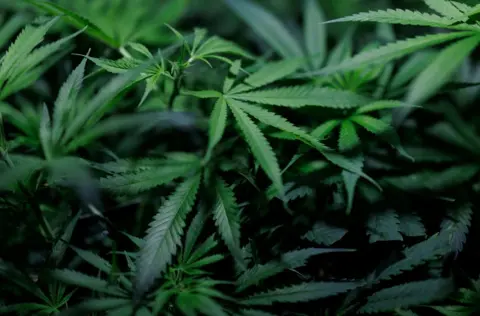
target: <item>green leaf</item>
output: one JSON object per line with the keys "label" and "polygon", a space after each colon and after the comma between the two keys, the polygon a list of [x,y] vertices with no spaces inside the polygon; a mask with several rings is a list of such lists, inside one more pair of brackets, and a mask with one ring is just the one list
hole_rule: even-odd
{"label": "green leaf", "polygon": [[226,0],[226,1],[230,8],[260,36],[269,45],[281,56],[285,58],[289,58],[302,56],[302,50],[298,42],[281,22],[281,21],[257,4],[249,0]]}
{"label": "green leaf", "polygon": [[383,121],[370,116],[364,115],[355,115],[350,118],[350,120],[358,124],[363,127],[370,132],[377,135],[384,133],[390,129],[391,129],[391,126]]}
{"label": "green leaf", "polygon": [[55,104],[53,115],[53,135],[54,143],[56,143],[60,140],[66,124],[68,124],[68,116],[75,111],[74,107],[83,81],[86,64],[87,59],[84,58],[82,61],[69,76],[59,91]]}
{"label": "green leaf", "polygon": [[340,120],[328,120],[320,125],[311,132],[311,135],[316,138],[320,140],[322,140],[326,138],[341,122]]}
{"label": "green leaf", "polygon": [[426,235],[426,231],[420,217],[414,214],[403,214],[399,216],[400,225],[399,223],[399,229],[401,233],[407,236],[412,237],[424,236]]}
{"label": "green leaf", "polygon": [[336,242],[343,238],[348,231],[346,229],[337,227],[331,226],[323,222],[317,222],[310,231],[305,234],[302,238],[316,243],[322,245],[330,246]]}
{"label": "green leaf", "polygon": [[451,251],[449,244],[447,242],[447,234],[437,234],[424,241],[418,243],[408,248],[403,251],[404,259],[402,259],[389,266],[379,273],[373,282],[378,282],[382,280],[389,280],[394,276],[402,274],[403,272],[412,270],[416,267],[421,265],[431,260],[435,260],[436,258],[444,256]]}
{"label": "green leaf", "polygon": [[220,92],[212,90],[193,91],[189,90],[182,90],[181,93],[183,95],[193,96],[199,98],[221,98],[222,96],[222,94]]}
{"label": "green leaf", "polygon": [[350,250],[344,249],[326,249],[306,248],[308,249],[303,249],[287,252],[283,254],[280,260],[275,260],[262,264],[257,264],[243,273],[237,280],[237,291],[242,291],[252,286],[260,283],[260,282],[278,274],[288,269],[295,269],[304,266],[309,258],[316,255],[335,252],[344,252]]}
{"label": "green leaf", "polygon": [[295,86],[243,93],[228,95],[229,98],[258,103],[272,105],[284,106],[294,108],[299,108],[305,106],[317,106],[338,109],[346,109],[353,108],[365,105],[370,102],[367,98],[350,91],[344,91],[327,88],[304,85],[305,86]]}
{"label": "green leaf", "polygon": [[390,185],[402,190],[408,191],[419,190],[427,190],[438,191],[460,185],[468,181],[480,171],[480,166],[475,164],[470,165],[460,165],[451,167],[442,171],[431,171],[429,170],[404,176],[382,178],[386,182]]}
{"label": "green leaf", "polygon": [[447,17],[452,18],[460,18],[465,16],[465,13],[459,10],[457,6],[458,4],[462,5],[463,4],[456,2],[454,5],[453,1],[445,0],[424,0],[425,3],[433,10]]}
{"label": "green leaf", "polygon": [[369,218],[367,224],[369,238],[369,242],[374,243],[378,241],[389,241],[398,240],[402,242],[403,238],[400,233],[400,222],[396,213],[396,212],[390,210],[380,213],[372,213]]}
{"label": "green leaf", "polygon": [[241,313],[242,313],[241,316],[275,316],[275,314],[268,313],[263,311],[255,310],[242,310]]}
{"label": "green leaf", "polygon": [[362,114],[369,113],[374,111],[378,111],[403,107],[414,107],[414,106],[400,101],[390,100],[378,100],[380,101],[375,101],[359,108],[355,111],[355,114]]}
{"label": "green leaf", "polygon": [[56,18],[36,28],[29,25],[25,27],[15,40],[11,45],[1,60],[0,73],[0,79],[2,81],[11,76],[17,66],[24,61],[34,48],[42,42],[47,32],[59,18]]}
{"label": "green leaf", "polygon": [[255,294],[243,301],[244,304],[251,305],[271,305],[276,302],[283,303],[288,303],[305,302],[336,295],[353,289],[361,285],[361,283],[355,282],[312,282],[310,283],[304,283],[300,284],[273,290],[267,292]]}
{"label": "green leaf", "polygon": [[422,72],[411,84],[406,97],[407,103],[416,104],[422,103],[434,95],[451,77],[466,57],[470,54],[480,41],[480,36],[474,36],[457,41],[441,51],[437,56]]}
{"label": "green leaf", "polygon": [[183,244],[183,260],[189,261],[192,250],[200,235],[204,227],[205,223],[207,219],[207,214],[202,207],[202,204],[199,205],[200,209],[195,216],[190,224],[189,228],[186,234],[185,241]]}
{"label": "green leaf", "polygon": [[110,285],[107,281],[97,278],[78,272],[70,270],[60,270],[58,269],[51,272],[51,276],[56,279],[64,283],[72,285],[89,289],[98,292],[122,297],[126,296],[126,293],[122,291],[117,287]]}
{"label": "green leaf", "polygon": [[157,277],[164,271],[171,260],[172,255],[176,253],[177,246],[180,245],[186,216],[192,209],[200,183],[201,175],[197,174],[183,182],[161,207],[158,211],[150,225],[145,238],[145,244],[140,250],[137,262],[137,273],[135,283],[136,287],[135,290],[137,297],[140,297],[146,292]]}
{"label": "green leaf", "polygon": [[269,125],[291,134],[301,141],[314,148],[322,152],[329,149],[313,137],[301,129],[295,126],[289,122],[284,118],[276,114],[257,106],[246,103],[240,101],[228,99],[230,106],[234,106],[239,108],[248,114],[257,119],[261,122],[265,124]]}
{"label": "green leaf", "polygon": [[72,246],[71,248],[76,252],[78,256],[87,262],[94,267],[107,274],[107,275],[111,273],[112,269],[112,267],[110,263],[97,255],[90,251],[83,250]]}
{"label": "green leaf", "polygon": [[87,311],[91,312],[102,311],[112,310],[132,303],[130,299],[102,298],[100,299],[89,299],[79,304],[75,307],[83,311]]}
{"label": "green leaf", "polygon": [[83,56],[87,59],[91,61],[101,68],[111,73],[119,74],[124,73],[139,66],[141,63],[141,61],[131,58],[126,57],[116,60],[109,59],[103,58],[96,58],[88,56]]}
{"label": "green leaf", "polygon": [[360,144],[360,140],[356,131],[354,124],[349,120],[343,120],[340,126],[340,132],[338,144],[340,150],[343,151],[351,149],[359,145]]}
{"label": "green leaf", "polygon": [[51,159],[53,154],[52,133],[51,121],[49,112],[47,107],[45,104],[43,105],[42,118],[41,116],[39,135],[40,141],[44,155],[47,160]]}
{"label": "green leaf", "polygon": [[449,241],[451,245],[453,252],[457,255],[461,252],[466,241],[466,236],[469,231],[469,227],[471,224],[473,212],[470,205],[463,205],[463,206],[455,208],[451,210],[447,213],[447,217],[442,221],[441,226],[442,231],[443,231],[449,235]]}
{"label": "green leaf", "polygon": [[55,16],[62,16],[72,25],[80,29],[82,29],[88,26],[87,30],[87,34],[100,40],[111,46],[116,48],[120,46],[113,38],[108,35],[96,25],[87,19],[69,10],[58,5],[48,1],[30,0],[25,0],[38,8]]}
{"label": "green leaf", "polygon": [[81,213],[79,210],[77,213],[68,224],[57,242],[55,244],[52,250],[51,259],[57,266],[63,258],[64,255],[69,244],[78,220],[80,217]]}
{"label": "green leaf", "polygon": [[358,311],[361,313],[374,313],[390,311],[400,308],[430,303],[430,302],[444,299],[453,291],[454,287],[453,283],[451,279],[431,279],[429,280],[416,282],[412,282],[396,286],[378,291],[369,297],[367,303]]}
{"label": "green leaf", "polygon": [[207,58],[212,55],[222,53],[226,53],[238,55],[249,58],[250,59],[254,59],[255,57],[236,44],[232,42],[228,41],[217,36],[213,36],[204,42],[193,55],[191,58]]}
{"label": "green leaf", "polygon": [[251,150],[255,158],[268,176],[272,181],[277,190],[280,194],[280,196],[284,196],[283,187],[283,183],[279,166],[275,155],[270,145],[258,127],[253,122],[244,111],[237,106],[230,104],[229,99],[227,102]]}
{"label": "green leaf", "polygon": [[234,258],[240,262],[243,262],[240,246],[240,210],[233,191],[221,178],[217,178],[215,187],[216,191],[216,200],[213,212],[213,216],[217,227],[221,236]]}
{"label": "green leaf", "polygon": [[268,63],[251,75],[244,80],[245,84],[234,87],[228,94],[235,94],[246,91],[261,87],[287,77],[296,72],[296,71],[304,62],[300,59],[286,59],[281,61]]}
{"label": "green leaf", "polygon": [[[347,193],[347,203],[346,214],[350,214],[353,207],[354,196],[355,194],[355,189],[358,181],[360,177],[358,174],[355,174],[345,170],[343,171],[342,172],[342,177],[345,187],[345,189]],[[361,157],[357,158],[357,162],[360,167],[363,167],[363,159],[364,158]]]}
{"label": "green leaf", "polygon": [[46,166],[46,161],[36,157],[30,156],[15,156],[9,155],[10,159],[14,159],[14,166],[6,168],[2,170],[2,175],[0,178],[0,190],[14,190],[18,182],[22,182],[27,180],[33,174]]}
{"label": "green leaf", "polygon": [[136,194],[171,182],[178,178],[182,178],[187,176],[200,167],[200,160],[196,159],[191,161],[179,162],[167,159],[162,162],[164,163],[156,166],[144,167],[141,166],[128,172],[115,175],[101,179],[101,187],[120,193]]}
{"label": "green leaf", "polygon": [[219,143],[224,133],[225,127],[226,127],[228,111],[227,106],[225,99],[221,96],[217,101],[211,114],[209,122],[209,140],[207,152],[206,156],[210,157],[214,147]]}
{"label": "green leaf", "polygon": [[9,18],[6,22],[4,20],[0,29],[0,48],[1,48],[6,45],[17,32],[19,30],[28,22],[28,16],[21,13],[18,13]]}
{"label": "green leaf", "polygon": [[435,58],[438,53],[433,50],[426,50],[417,52],[408,57],[405,63],[400,66],[396,75],[395,75],[390,83],[390,89],[394,90],[400,88],[406,84],[411,80],[416,77],[419,73],[425,69],[425,65]]}
{"label": "green leaf", "polygon": [[348,71],[370,66],[389,62],[422,49],[436,45],[459,38],[474,35],[472,32],[452,32],[454,33],[449,33],[426,35],[399,41],[382,46],[376,49],[364,51],[344,61],[338,65],[324,68],[318,71],[315,71],[299,75],[299,77],[307,77],[316,76]]}
{"label": "green leaf", "polygon": [[455,22],[452,19],[439,16],[435,14],[423,13],[424,12],[398,9],[389,9],[385,10],[373,11],[355,14],[350,16],[332,20],[326,23],[347,22],[351,22],[355,21],[364,22],[368,22],[385,23],[407,25],[414,25],[447,28]]}
{"label": "green leaf", "polygon": [[318,69],[323,63],[325,59],[327,51],[327,34],[325,25],[321,24],[325,21],[325,15],[321,8],[318,4],[316,0],[305,0],[304,15],[304,22],[305,26],[304,33],[305,46],[311,63],[314,69]]}

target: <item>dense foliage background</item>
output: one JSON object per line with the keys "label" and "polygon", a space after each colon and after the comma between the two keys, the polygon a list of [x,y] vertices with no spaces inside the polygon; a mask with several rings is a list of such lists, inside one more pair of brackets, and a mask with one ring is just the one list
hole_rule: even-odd
{"label": "dense foliage background", "polygon": [[0,237],[0,315],[231,315],[254,316],[283,315],[480,315],[480,262],[477,206],[480,187],[480,112],[476,107],[479,97],[480,4],[476,1],[424,0],[73,0],[0,0]]}

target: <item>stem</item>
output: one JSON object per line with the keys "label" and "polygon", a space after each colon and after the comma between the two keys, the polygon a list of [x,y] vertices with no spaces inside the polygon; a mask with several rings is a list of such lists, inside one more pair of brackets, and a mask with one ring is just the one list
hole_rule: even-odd
{"label": "stem", "polygon": [[29,194],[27,190],[24,186],[20,184],[20,188],[28,197],[28,202],[33,209],[35,215],[40,225],[40,227],[46,236],[46,237],[48,241],[52,241],[54,239],[54,235],[48,222],[44,216],[42,211],[38,205],[32,201],[33,195]]}
{"label": "stem", "polygon": [[167,109],[168,111],[172,111],[175,99],[176,99],[180,92],[180,87],[183,74],[183,71],[182,71],[175,77],[174,84],[174,90],[173,90],[171,95],[170,96],[169,101],[167,105],[168,106]]}

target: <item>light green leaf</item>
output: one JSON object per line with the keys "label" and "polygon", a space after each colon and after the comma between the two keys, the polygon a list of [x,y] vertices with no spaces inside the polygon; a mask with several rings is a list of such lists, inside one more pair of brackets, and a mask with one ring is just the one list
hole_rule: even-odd
{"label": "light green leaf", "polygon": [[299,57],[303,55],[302,51],[298,42],[281,22],[281,21],[274,16],[259,5],[252,1],[248,0],[225,0],[231,9],[245,22],[280,55],[285,58]]}

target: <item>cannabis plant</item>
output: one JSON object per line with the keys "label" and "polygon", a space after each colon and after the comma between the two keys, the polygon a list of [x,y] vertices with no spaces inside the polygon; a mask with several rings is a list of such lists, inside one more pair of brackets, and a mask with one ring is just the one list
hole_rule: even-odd
{"label": "cannabis plant", "polygon": [[[216,316],[323,315],[474,315],[478,312],[478,257],[475,246],[476,209],[480,187],[480,139],[478,127],[478,63],[475,51],[480,41],[479,6],[465,1],[423,0],[417,9],[396,8],[365,12],[330,20],[331,12],[318,0],[300,0],[299,15],[288,21],[269,11],[265,2],[250,0],[224,0],[227,10],[221,14],[238,16],[237,29],[251,28],[255,38],[219,31],[197,16],[189,1],[62,1],[26,0],[2,14],[0,33],[0,198],[0,313],[15,315],[205,315]],[[371,22],[370,26],[349,29],[339,39],[332,30],[340,22],[353,26],[359,22]],[[37,16],[29,25],[29,16]]]}

